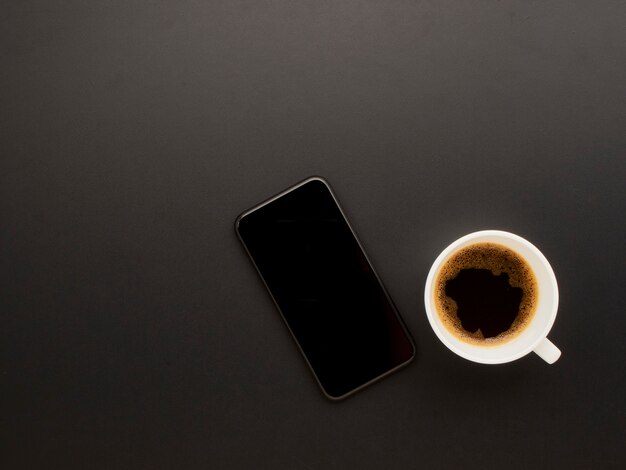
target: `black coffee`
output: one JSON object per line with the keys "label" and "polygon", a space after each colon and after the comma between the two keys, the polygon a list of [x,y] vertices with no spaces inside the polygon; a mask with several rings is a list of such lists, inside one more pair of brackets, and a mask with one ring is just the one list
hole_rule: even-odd
{"label": "black coffee", "polygon": [[524,330],[534,315],[538,297],[538,289],[536,280],[531,268],[519,254],[505,246],[494,243],[478,243],[463,248],[451,255],[440,268],[435,283],[435,302],[439,316],[447,329],[461,340],[474,344],[489,345],[501,344],[512,339]]}

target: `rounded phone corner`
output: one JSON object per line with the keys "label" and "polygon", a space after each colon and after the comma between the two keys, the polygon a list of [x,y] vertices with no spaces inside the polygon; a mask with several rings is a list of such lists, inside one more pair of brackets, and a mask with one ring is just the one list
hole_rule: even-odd
{"label": "rounded phone corner", "polygon": [[234,222],[234,228],[235,232],[239,235],[240,231],[239,232],[241,222],[247,214],[247,212],[246,212],[239,214],[236,218]]}
{"label": "rounded phone corner", "polygon": [[412,351],[410,355],[407,360],[402,363],[401,366],[406,366],[414,362],[417,356],[417,348],[414,342],[412,341],[411,340]]}
{"label": "rounded phone corner", "polygon": [[326,178],[320,175],[311,175],[302,182],[305,184],[314,181],[318,181],[324,184],[325,186],[330,188],[330,184]]}
{"label": "rounded phone corner", "polygon": [[346,393],[342,395],[336,396],[329,394],[324,388],[320,386],[322,393],[326,399],[333,403],[338,403],[342,401],[343,401],[354,393],[357,391],[353,390]]}
{"label": "rounded phone corner", "polygon": [[417,355],[417,346],[416,342],[414,338],[409,331],[407,326],[405,324],[406,333],[410,343],[412,350],[410,356],[404,364],[408,364],[414,361]]}

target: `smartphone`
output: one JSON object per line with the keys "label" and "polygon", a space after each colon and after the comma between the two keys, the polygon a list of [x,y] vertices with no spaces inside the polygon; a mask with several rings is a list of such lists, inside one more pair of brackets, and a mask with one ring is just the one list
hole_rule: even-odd
{"label": "smartphone", "polygon": [[237,233],[322,391],[329,399],[338,400],[344,398],[409,363],[415,357],[415,345],[405,325],[339,204],[328,182],[321,177],[313,176],[283,191],[240,215],[235,224]]}

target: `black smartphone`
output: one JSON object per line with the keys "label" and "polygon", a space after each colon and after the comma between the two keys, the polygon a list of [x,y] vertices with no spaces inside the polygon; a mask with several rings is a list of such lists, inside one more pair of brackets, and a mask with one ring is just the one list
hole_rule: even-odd
{"label": "black smartphone", "polygon": [[361,244],[346,218],[328,182],[324,178],[313,176],[289,188],[240,215],[235,224],[238,235],[254,264],[324,394],[332,400],[342,399],[410,362],[416,353],[414,343],[396,308],[365,253]]}

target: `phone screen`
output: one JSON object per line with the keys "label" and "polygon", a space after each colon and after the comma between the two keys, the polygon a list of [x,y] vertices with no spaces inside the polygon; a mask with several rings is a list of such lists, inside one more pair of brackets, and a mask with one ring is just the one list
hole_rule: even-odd
{"label": "phone screen", "polygon": [[237,220],[237,230],[242,241],[322,389],[330,399],[341,398],[408,362],[413,358],[415,350],[413,343],[397,311],[347,221],[327,182],[321,178],[312,177],[241,215]]}

